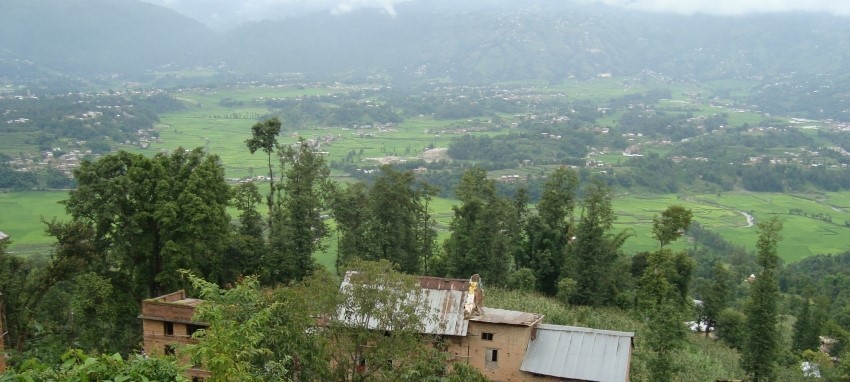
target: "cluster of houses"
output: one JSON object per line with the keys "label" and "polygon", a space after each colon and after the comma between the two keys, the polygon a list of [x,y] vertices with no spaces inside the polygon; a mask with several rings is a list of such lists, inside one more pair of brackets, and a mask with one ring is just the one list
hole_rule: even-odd
{"label": "cluster of houses", "polygon": [[[463,362],[477,369],[492,381],[628,381],[634,333],[569,326],[544,324],[542,314],[491,308],[484,305],[484,293],[479,275],[474,275],[469,279],[452,279],[423,276],[418,278],[420,287],[424,293],[428,311],[434,312],[430,319],[423,317],[422,334],[436,336],[451,362]],[[194,309],[204,301],[187,297],[183,290],[143,301],[140,318],[143,322],[145,354],[172,354],[178,344],[195,343],[192,333],[208,325],[193,319]],[[341,310],[335,318],[345,323],[366,322],[365,326],[374,325],[370,320],[356,320],[357,312],[346,312]],[[194,381],[202,381],[210,376],[209,372],[193,365],[186,373]],[[345,294],[350,285],[350,271],[341,283],[340,291]]]}

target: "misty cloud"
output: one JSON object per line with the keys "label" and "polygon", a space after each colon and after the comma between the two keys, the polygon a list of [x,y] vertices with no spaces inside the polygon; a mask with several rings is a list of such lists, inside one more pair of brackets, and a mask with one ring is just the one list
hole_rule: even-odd
{"label": "misty cloud", "polygon": [[850,15],[850,2],[831,0],[810,0],[806,1],[794,0],[595,0],[595,2],[637,10],[686,14],[692,14],[699,13],[717,15],[741,15],[755,13],[790,12],[824,12],[839,15]]}
{"label": "misty cloud", "polygon": [[337,15],[342,15],[358,9],[369,8],[382,10],[392,17],[396,15],[395,5],[413,0],[143,0],[151,3],[167,7],[175,10],[215,28],[228,28],[244,22],[283,18],[300,15],[309,12],[327,12]]}

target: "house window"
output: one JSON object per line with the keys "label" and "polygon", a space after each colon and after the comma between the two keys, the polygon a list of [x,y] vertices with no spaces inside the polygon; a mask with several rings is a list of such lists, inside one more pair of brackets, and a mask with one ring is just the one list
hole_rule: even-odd
{"label": "house window", "polygon": [[494,336],[493,333],[491,333],[483,332],[481,335],[482,340],[492,341]]}
{"label": "house window", "polygon": [[493,369],[497,367],[498,357],[498,349],[486,349],[485,354],[485,367],[489,369]]}
{"label": "house window", "polygon": [[187,324],[186,327],[187,335],[191,337],[195,332],[199,330],[204,329],[204,327],[199,325]]}
{"label": "house window", "polygon": [[171,355],[171,356],[175,355],[176,351],[174,350],[176,350],[174,346],[169,344],[170,345],[165,345],[165,347],[164,351],[165,355]]}
{"label": "house window", "polygon": [[163,322],[164,330],[164,334],[169,336],[174,335],[174,323],[172,322]]}

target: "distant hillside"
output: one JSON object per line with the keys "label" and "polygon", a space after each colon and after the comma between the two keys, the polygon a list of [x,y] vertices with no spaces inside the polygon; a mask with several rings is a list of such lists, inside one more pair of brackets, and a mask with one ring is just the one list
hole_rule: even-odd
{"label": "distant hillside", "polygon": [[590,78],[607,72],[619,77],[649,70],[679,79],[707,80],[740,77],[771,77],[787,73],[808,74],[841,73],[850,70],[850,23],[848,19],[822,14],[765,14],[739,17],[687,16],[630,11],[599,5],[580,5],[561,0],[493,1],[470,0],[461,4],[447,0],[415,1],[396,5],[396,17],[376,9],[363,9],[341,15],[317,13],[282,20],[251,23],[221,34],[168,9],[134,0],[5,0],[0,3],[0,64],[3,71],[14,69],[31,75],[53,70],[68,73],[137,72],[173,63],[182,68],[193,65],[225,62],[230,70],[240,73],[300,72],[318,77],[361,78],[374,75],[389,76],[395,79],[447,78],[457,81],[483,82],[534,79],[557,81],[572,76]]}
{"label": "distant hillside", "polygon": [[211,31],[200,23],[165,8],[133,0],[3,0],[0,4],[0,62],[6,63],[0,76],[31,76],[45,71],[54,70],[66,73],[136,72],[172,63],[187,65],[197,62],[202,51],[206,50]]}
{"label": "distant hillside", "polygon": [[524,79],[558,80],[569,76],[592,77],[599,74],[628,75],[647,69],[678,78],[711,79],[773,75],[792,72],[829,73],[845,71],[850,60],[850,24],[847,19],[820,14],[769,14],[743,17],[685,16],[637,12],[596,5],[578,5],[561,1],[539,0],[491,7],[468,5],[462,10],[432,2],[414,2],[398,5],[396,18],[376,10],[363,10],[340,16],[321,14],[275,22],[269,21],[245,26],[229,32],[218,56],[236,69],[254,71],[290,71],[370,74],[376,72],[386,72],[395,76],[417,76],[489,81]]}

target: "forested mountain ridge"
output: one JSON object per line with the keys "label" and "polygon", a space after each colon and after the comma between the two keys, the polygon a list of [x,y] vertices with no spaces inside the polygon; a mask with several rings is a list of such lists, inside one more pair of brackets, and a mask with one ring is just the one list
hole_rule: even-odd
{"label": "forested mountain ridge", "polygon": [[70,74],[83,73],[130,73],[153,69],[164,65],[177,64],[184,66],[196,63],[212,34],[211,30],[196,21],[165,8],[134,0],[4,0],[0,5],[0,77],[30,76],[55,72]]}
{"label": "forested mountain ridge", "polygon": [[648,69],[674,78],[706,80],[740,77],[767,77],[790,73],[813,75],[846,72],[850,27],[845,18],[815,13],[767,14],[733,17],[698,15],[687,16],[638,12],[603,6],[541,0],[531,2],[495,4],[473,2],[457,7],[444,2],[411,2],[397,5],[395,16],[379,10],[358,10],[340,15],[317,13],[244,24],[224,33],[215,32],[196,21],[165,8],[133,0],[101,1],[9,0],[0,5],[0,63],[7,76],[22,70],[21,62],[66,73],[137,73],[171,64],[177,67],[226,64],[230,70],[246,73],[297,72],[319,76],[362,77],[378,74],[400,79],[437,78],[476,82],[540,79],[559,81],[572,76],[587,78],[602,74],[629,75]]}

